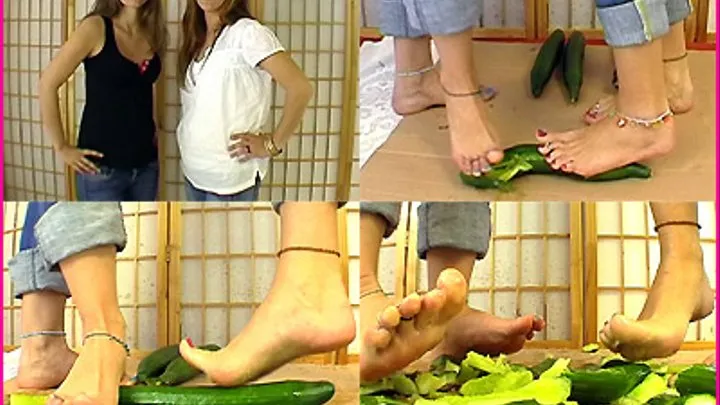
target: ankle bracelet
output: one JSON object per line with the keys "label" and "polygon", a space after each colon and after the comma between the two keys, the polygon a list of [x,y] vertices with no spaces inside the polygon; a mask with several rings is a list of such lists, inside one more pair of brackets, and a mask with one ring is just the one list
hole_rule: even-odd
{"label": "ankle bracelet", "polygon": [[101,337],[112,341],[122,346],[128,356],[130,355],[130,350],[129,346],[126,342],[119,338],[109,333],[105,332],[92,332],[85,335],[83,339],[83,345],[85,345],[86,341],[89,339]]}
{"label": "ankle bracelet", "polygon": [[19,339],[23,340],[28,338],[42,336],[64,337],[66,336],[66,332],[62,331],[38,331],[36,332],[32,332],[20,335]]}
{"label": "ankle bracelet", "polygon": [[488,101],[496,96],[497,92],[494,88],[482,85],[479,86],[478,90],[466,93],[453,93],[447,90],[447,89],[441,82],[441,86],[444,92],[447,96],[455,98],[474,97],[480,97],[484,101]]}
{"label": "ankle bracelet", "polygon": [[337,256],[339,258],[341,257],[341,253],[339,251],[335,250],[319,248],[303,246],[298,246],[294,247],[289,247],[279,250],[277,254],[278,259],[282,254],[291,251],[307,251],[319,253],[330,254]]}
{"label": "ankle bracelet", "polygon": [[397,72],[396,71],[396,76],[399,77],[413,77],[422,75],[427,73],[435,69],[439,63],[440,62],[437,63],[432,65],[415,71]]}
{"label": "ankle bracelet", "polygon": [[663,59],[663,62],[666,63],[670,63],[682,60],[686,58],[687,58],[688,54],[686,51],[684,54],[678,57],[673,58]]}
{"label": "ankle bracelet", "polygon": [[638,125],[647,128],[652,128],[657,127],[666,123],[671,119],[674,114],[670,109],[668,109],[657,117],[652,119],[642,119],[630,117],[620,113],[616,111],[613,115],[618,118],[617,122],[617,126],[621,128],[625,127],[628,123]]}
{"label": "ankle bracelet", "polygon": [[384,291],[380,288],[377,288],[377,289],[364,293],[360,295],[360,299],[364,298],[368,296],[376,294],[381,293],[384,295],[385,295]]}
{"label": "ankle bracelet", "polygon": [[697,227],[699,231],[700,230],[702,229],[701,225],[697,222],[693,221],[668,221],[663,223],[655,225],[654,229],[656,233],[662,228],[668,226],[677,225],[681,225],[692,226]]}

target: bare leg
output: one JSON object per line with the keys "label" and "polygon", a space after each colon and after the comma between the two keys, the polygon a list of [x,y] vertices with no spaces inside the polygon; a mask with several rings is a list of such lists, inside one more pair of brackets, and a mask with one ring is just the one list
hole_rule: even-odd
{"label": "bare leg", "polygon": [[[509,354],[519,351],[524,345],[526,341],[532,339],[536,331],[541,331],[545,325],[544,321],[532,315],[528,315],[512,320],[502,319],[479,310],[473,309],[466,305],[462,313],[451,321],[443,341],[430,355],[435,358],[441,355],[448,355],[454,358],[461,359],[470,351],[493,355],[504,353]],[[428,276],[431,288],[435,288],[435,281],[441,272],[447,268],[457,268],[468,283],[471,277],[476,257],[475,252],[451,248],[433,248],[427,252]]]}
{"label": "bare leg", "polygon": [[361,213],[361,305],[361,337],[360,378],[364,381],[376,380],[406,367],[440,342],[450,320],[460,312],[465,301],[466,287],[461,275],[456,269],[445,270],[439,277],[438,287],[421,297],[415,293],[409,295],[397,307],[383,294],[378,292],[379,285],[376,274],[378,266],[380,247],[386,226],[385,219],[373,214]]}
{"label": "bare leg", "polygon": [[[676,114],[686,113],[693,108],[693,87],[688,64],[684,27],[684,22],[681,21],[672,25],[668,34],[662,38],[662,50],[664,65],[664,73],[669,105],[672,111]],[[589,124],[594,124],[606,118],[615,108],[615,98],[611,96],[599,100],[585,115],[585,121]]]}
{"label": "bare leg", "polygon": [[393,99],[393,108],[398,115],[408,115],[420,112],[434,106],[444,105],[445,101],[444,94],[440,85],[440,76],[437,68],[421,74],[404,75],[402,73],[419,72],[433,65],[431,50],[430,36],[420,38],[394,38],[394,51],[396,70],[399,74],[395,80]]}
{"label": "bare leg", "polygon": [[[553,168],[575,173],[588,177],[636,162],[642,161],[667,154],[674,148],[675,141],[674,122],[671,116],[666,122],[651,128],[647,128],[631,123],[621,127],[618,123],[619,119],[607,119],[595,125],[581,129],[562,133],[547,133],[538,130],[537,140],[544,145],[539,148]],[[645,45],[625,48],[615,48],[614,52],[620,84],[618,96],[618,108],[622,115],[637,119],[651,120],[660,116],[669,109],[662,60],[662,44],[657,40]]]}
{"label": "bare leg", "polygon": [[468,30],[459,34],[434,37],[442,63],[441,82],[446,91],[446,100],[448,119],[451,136],[452,156],[455,162],[465,174],[480,176],[492,164],[500,162],[503,157],[502,149],[498,146],[496,132],[489,121],[483,100],[478,96],[457,96],[477,91],[480,87],[475,66],[472,37],[472,31]]}
{"label": "bare leg", "polygon": [[[84,335],[91,332],[107,332],[120,339],[125,339],[125,323],[118,306],[116,282],[116,246],[103,246],[74,255],[60,263],[60,268],[71,292],[82,322]],[[55,394],[72,403],[94,403],[104,405],[116,405],[118,400],[118,387],[125,373],[126,352],[121,345],[107,339],[98,338],[86,340],[78,358],[67,377]],[[60,405],[61,401],[53,397],[49,402],[54,405]]]}
{"label": "bare leg", "polygon": [[[632,321],[621,315],[614,316],[601,332],[601,340],[605,345],[632,360],[643,360],[670,356],[678,351],[684,339],[689,323],[702,319],[711,314],[714,308],[714,296],[703,268],[702,253],[697,228],[686,225],[669,225],[659,229],[659,239],[661,251],[661,263],[642,312],[637,321]],[[656,224],[661,224],[671,221],[697,221],[697,203],[651,203]]]}
{"label": "bare leg", "polygon": [[[69,349],[63,336],[36,336],[22,340],[20,366],[16,381],[20,389],[47,389],[56,387],[64,381],[75,361],[77,355]],[[50,291],[38,291],[23,295],[21,312],[22,318],[22,333],[29,333],[43,331],[64,331],[64,308],[66,297],[62,294]]]}
{"label": "bare leg", "polygon": [[[302,356],[336,350],[350,344],[355,336],[355,324],[346,290],[343,284],[342,273],[348,271],[341,266],[340,260],[336,255],[307,251],[288,251],[280,257],[271,290],[246,327],[224,348],[217,352],[208,352],[193,348],[186,339],[180,343],[181,354],[189,363],[202,370],[216,383],[223,386],[240,385],[256,379]],[[281,209],[281,247],[308,246],[338,251],[337,203],[297,203],[285,202]]]}

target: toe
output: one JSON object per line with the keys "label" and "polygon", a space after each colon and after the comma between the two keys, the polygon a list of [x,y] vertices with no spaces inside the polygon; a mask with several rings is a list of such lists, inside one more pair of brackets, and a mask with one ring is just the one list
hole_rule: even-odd
{"label": "toe", "polygon": [[486,160],[482,158],[477,158],[472,160],[471,167],[471,172],[473,176],[478,177],[482,176],[486,172],[490,170],[490,167]]}
{"label": "toe", "polygon": [[467,298],[467,283],[462,273],[455,269],[446,269],[439,275],[437,282],[438,289],[445,292],[446,301],[441,311],[440,316],[444,322],[456,316],[465,306]]}
{"label": "toe", "polygon": [[54,393],[56,394],[50,396],[46,402],[46,405],[64,405],[65,401],[62,399],[61,394],[57,393]]}
{"label": "toe", "polygon": [[493,148],[493,149],[488,152],[487,151],[486,157],[487,161],[491,164],[496,164],[500,163],[503,159],[504,155],[503,151],[499,148]]}
{"label": "toe", "polygon": [[364,340],[365,345],[369,347],[373,347],[377,349],[381,349],[385,348],[389,346],[392,340],[392,333],[387,330],[383,328],[372,328],[365,333]]}
{"label": "toe", "polygon": [[189,339],[184,339],[179,346],[181,356],[191,365],[199,370],[204,371],[208,369],[210,365],[212,365],[218,357],[222,357],[224,349],[216,352],[212,352],[198,349],[191,346],[188,342]]}
{"label": "toe", "polygon": [[401,318],[412,318],[416,316],[420,311],[422,306],[422,299],[417,293],[413,293],[403,299],[403,300],[397,307]]}
{"label": "toe", "polygon": [[470,159],[463,155],[459,156],[455,156],[454,159],[456,163],[462,172],[467,175],[473,175],[472,162]]}
{"label": "toe", "polygon": [[415,328],[420,331],[426,329],[437,321],[440,312],[446,301],[446,296],[443,290],[438,289],[434,289],[424,296],[422,302],[423,303],[421,312],[415,317]]}
{"label": "toe", "polygon": [[378,327],[384,328],[390,330],[394,329],[399,325],[401,316],[400,313],[399,308],[395,306],[389,306],[384,309],[377,317]]}

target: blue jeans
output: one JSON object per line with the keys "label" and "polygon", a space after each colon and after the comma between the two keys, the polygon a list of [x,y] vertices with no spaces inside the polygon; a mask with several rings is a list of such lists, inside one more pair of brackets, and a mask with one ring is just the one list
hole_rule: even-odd
{"label": "blue jeans", "polygon": [[117,169],[100,166],[100,174],[77,174],[77,180],[78,200],[83,201],[155,201],[158,196],[159,166],[156,161],[143,168],[135,169]]}
{"label": "blue jeans", "polygon": [[222,195],[197,189],[186,177],[185,181],[185,188],[187,201],[200,202],[253,202],[258,200],[261,183],[260,175],[257,175],[255,185],[247,189],[235,194],[226,195]]}
{"label": "blue jeans", "polygon": [[595,0],[598,16],[603,26],[606,43],[613,47],[623,47],[641,45],[657,39],[668,33],[671,26],[686,19],[692,12],[692,3],[688,0]]}

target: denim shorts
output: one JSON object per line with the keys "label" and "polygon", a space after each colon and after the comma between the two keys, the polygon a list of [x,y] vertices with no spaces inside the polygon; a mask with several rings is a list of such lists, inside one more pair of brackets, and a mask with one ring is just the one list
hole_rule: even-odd
{"label": "denim shorts", "polygon": [[657,39],[668,33],[671,26],[686,19],[692,12],[692,3],[688,0],[596,0],[596,5],[598,9],[598,16],[603,26],[606,43],[613,47],[624,47],[641,45]]}
{"label": "denim shorts", "polygon": [[381,11],[380,26],[384,35],[396,37],[415,38],[430,35],[436,36],[457,34],[476,27],[479,23],[481,12],[481,2],[477,0],[381,0]]}
{"label": "denim shorts", "polygon": [[158,199],[159,166],[158,162],[154,162],[143,168],[133,169],[121,169],[99,166],[100,174],[77,174],[77,180],[78,200],[83,201],[154,201]]}
{"label": "denim shorts", "polygon": [[118,251],[122,251],[126,246],[127,240],[120,202],[98,202],[93,203],[79,202],[29,202],[24,225],[21,236],[20,251],[8,263],[13,283],[15,298],[21,298],[25,294],[37,291],[54,291],[70,297],[70,292],[58,266],[60,262],[74,255],[100,246],[115,245]]}

